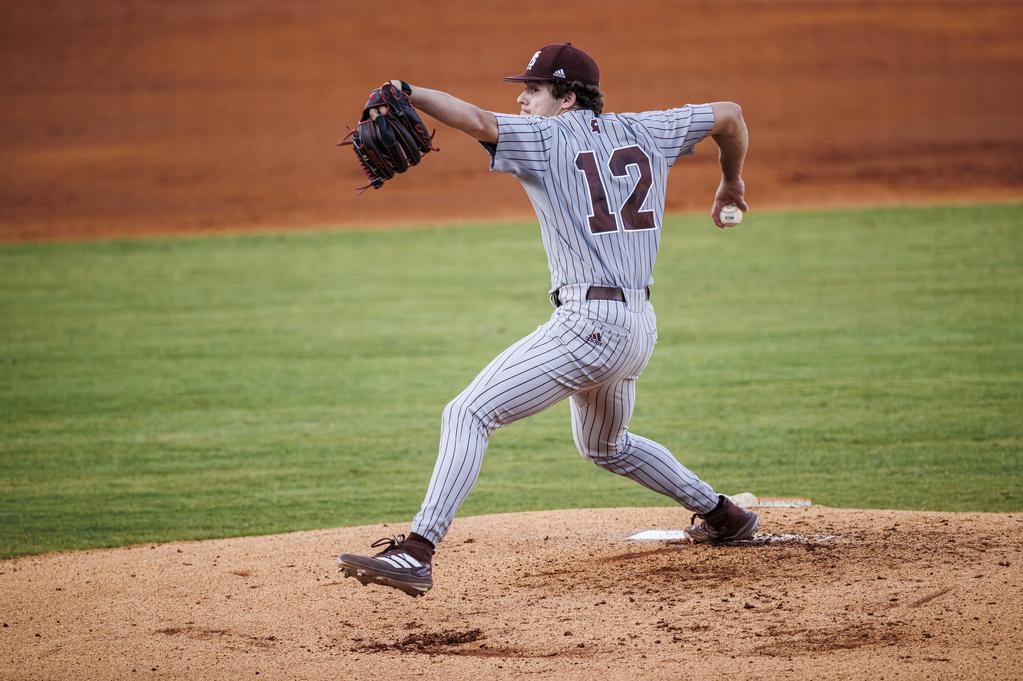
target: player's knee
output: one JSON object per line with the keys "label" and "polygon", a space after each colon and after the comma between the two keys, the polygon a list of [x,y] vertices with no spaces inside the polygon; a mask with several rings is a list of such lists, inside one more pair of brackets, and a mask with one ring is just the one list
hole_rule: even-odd
{"label": "player's knee", "polygon": [[446,424],[450,424],[458,420],[464,415],[469,413],[466,402],[463,396],[459,395],[447,403],[442,412],[442,421]]}
{"label": "player's knee", "polygon": [[581,456],[599,465],[605,462],[612,462],[618,458],[619,448],[616,443],[596,440],[587,439],[576,433],[575,442],[576,446]]}
{"label": "player's knee", "polygon": [[473,404],[472,396],[462,393],[449,402],[445,407],[442,413],[442,423],[446,426],[454,426],[465,423],[486,430],[492,429],[486,419]]}
{"label": "player's knee", "polygon": [[441,418],[443,423],[447,423],[451,422],[455,413],[457,413],[459,406],[457,397],[447,403],[442,412]]}
{"label": "player's knee", "polygon": [[588,438],[583,434],[576,431],[575,436],[575,443],[580,455],[600,467],[619,473],[633,467],[629,460],[627,440],[624,436],[614,439]]}
{"label": "player's knee", "polygon": [[596,448],[592,447],[589,441],[577,431],[573,432],[574,442],[578,452],[584,458],[592,460],[597,454]]}

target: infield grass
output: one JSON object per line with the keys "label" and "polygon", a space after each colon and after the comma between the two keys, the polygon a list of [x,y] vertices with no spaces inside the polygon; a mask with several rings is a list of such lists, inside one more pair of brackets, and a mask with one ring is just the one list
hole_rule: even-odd
{"label": "infield grass", "polygon": [[[546,319],[548,272],[535,223],[490,226],[2,246],[0,265],[0,556],[183,538],[201,538],[393,521],[402,529],[419,505],[432,469],[441,409],[497,353]],[[1023,503],[1023,205],[1000,205],[750,215],[743,227],[722,233],[698,216],[669,218],[655,275],[661,341],[639,387],[633,431],[658,439],[721,491],[804,496],[830,506],[944,510],[1021,511]],[[668,500],[586,463],[574,451],[565,403],[495,434],[479,481],[461,514],[574,507],[667,504]]]}

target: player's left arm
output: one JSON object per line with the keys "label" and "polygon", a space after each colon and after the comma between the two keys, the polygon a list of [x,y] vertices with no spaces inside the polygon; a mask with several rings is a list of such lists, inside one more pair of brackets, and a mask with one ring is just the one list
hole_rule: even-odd
{"label": "player's left arm", "polygon": [[717,226],[723,228],[729,226],[720,221],[720,211],[723,206],[730,203],[735,205],[745,212],[749,209],[744,195],[745,189],[742,177],[742,170],[748,146],[748,130],[739,105],[732,102],[712,102],[711,106],[714,114],[714,122],[710,134],[719,148],[722,177],[712,208],[712,219]]}
{"label": "player's left arm", "polygon": [[494,114],[442,91],[411,85],[411,98],[414,106],[437,120],[482,142],[493,143],[498,142],[498,124]]}

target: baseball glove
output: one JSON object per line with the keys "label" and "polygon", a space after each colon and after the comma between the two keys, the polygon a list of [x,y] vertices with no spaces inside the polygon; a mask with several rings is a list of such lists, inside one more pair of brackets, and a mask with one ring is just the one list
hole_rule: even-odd
{"label": "baseball glove", "polygon": [[[363,191],[370,188],[378,189],[396,174],[405,172],[409,167],[417,165],[426,153],[439,150],[432,146],[433,133],[428,133],[426,127],[411,102],[411,88],[402,80],[401,89],[388,82],[372,92],[364,108],[357,128],[351,131],[337,146],[351,145],[370,183],[358,190]],[[372,117],[371,108],[386,107],[386,113]]]}

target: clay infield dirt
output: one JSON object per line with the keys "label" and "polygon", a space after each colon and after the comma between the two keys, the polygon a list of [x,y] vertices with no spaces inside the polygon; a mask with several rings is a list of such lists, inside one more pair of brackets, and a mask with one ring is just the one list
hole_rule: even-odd
{"label": "clay infield dirt", "polygon": [[[383,189],[358,197],[354,189],[365,182],[350,151],[335,148],[372,88],[392,76],[448,90],[493,110],[518,112],[515,86],[499,82],[497,77],[520,72],[535,48],[568,39],[596,55],[610,111],[644,110],[702,101],[733,100],[742,104],[752,137],[745,174],[753,209],[1005,198],[1023,195],[1023,2],[688,2],[664,0],[633,3],[553,2],[392,1],[386,4],[326,1],[173,3],[57,0],[44,3],[0,2],[0,240],[428,221],[534,218],[515,179],[486,172],[487,156],[476,143],[445,128],[436,133],[440,152]],[[716,152],[708,141],[674,170],[667,197],[667,210],[708,210],[716,184]]]}
{"label": "clay infield dirt", "polygon": [[679,527],[687,519],[679,509],[647,508],[479,516],[457,520],[435,563],[436,587],[422,599],[339,576],[333,560],[340,551],[365,551],[371,541],[404,528],[377,526],[27,557],[0,563],[0,679],[248,679],[626,679],[933,678],[1018,679],[1023,663],[1023,514],[965,514],[835,510],[823,508],[762,510],[764,534],[798,536],[788,541],[717,547],[627,541],[636,530]]}
{"label": "clay infield dirt", "polygon": [[[369,89],[393,76],[455,92],[487,108],[514,112],[514,89],[495,78],[521,70],[535,47],[570,39],[599,58],[609,110],[638,110],[720,99],[740,101],[753,136],[745,174],[753,209],[1019,198],[1023,192],[1023,2],[648,2],[386,3],[272,2],[57,2],[0,4],[0,241],[533,217],[515,180],[485,172],[486,158],[474,143],[442,129],[436,140],[442,151],[381,191],[355,195],[362,176],[350,154],[333,147],[354,120]],[[460,518],[437,559],[437,588],[422,600],[340,579],[333,558],[404,526],[333,529],[287,535],[56,554],[0,562],[0,679],[115,678],[491,679],[751,678],[1019,678],[1023,663],[1023,515],[810,510],[763,510],[765,533],[800,535],[789,541],[716,548],[625,541],[640,528],[681,526],[686,519],[675,509],[616,509]],[[716,183],[716,154],[708,145],[672,173],[667,210],[706,210]]]}

